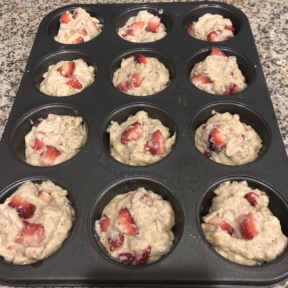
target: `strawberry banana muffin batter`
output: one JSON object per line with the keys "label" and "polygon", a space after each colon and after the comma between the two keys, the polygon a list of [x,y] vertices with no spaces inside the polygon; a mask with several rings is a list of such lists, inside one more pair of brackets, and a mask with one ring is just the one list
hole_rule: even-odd
{"label": "strawberry banana muffin batter", "polygon": [[121,67],[117,69],[114,73],[112,81],[114,86],[119,90],[127,94],[135,96],[143,96],[152,95],[156,93],[161,91],[167,87],[170,81],[170,75],[168,69],[154,57],[147,57],[142,54],[138,54],[122,60]]}
{"label": "strawberry banana muffin batter", "polygon": [[126,121],[119,125],[117,122],[111,121],[111,124],[106,131],[110,134],[110,151],[113,158],[122,163],[134,166],[145,166],[157,162],[169,154],[175,142],[175,134],[170,138],[169,128],[165,127],[158,119],[149,118],[148,114],[143,111],[139,111],[134,115],[129,117]]}
{"label": "strawberry banana muffin batter", "polygon": [[254,161],[258,156],[258,154],[262,146],[262,140],[252,127],[241,122],[238,114],[233,115],[228,112],[222,114],[212,111],[212,117],[204,124],[197,128],[195,135],[195,144],[198,150],[207,157],[216,162],[228,165],[242,165]]}
{"label": "strawberry banana muffin batter", "polygon": [[95,221],[95,228],[101,242],[107,251],[115,260],[128,265],[140,265],[156,261],[170,250],[173,243],[174,237],[172,230],[175,221],[174,216],[174,212],[169,202],[163,200],[161,196],[151,191],[148,191],[141,187],[136,190],[123,194],[117,195],[104,209],[100,220]]}
{"label": "strawberry banana muffin batter", "polygon": [[52,166],[67,161],[76,154],[77,154],[86,141],[87,133],[85,126],[84,126],[82,117],[78,117],[62,115],[49,114],[46,119],[38,118],[34,121],[31,131],[25,136],[25,150],[26,162],[31,165],[38,166]]}
{"label": "strawberry banana muffin batter", "polygon": [[226,54],[215,46],[213,46],[210,55],[207,56],[204,61],[197,63],[192,70],[190,74],[190,81],[198,88],[204,91],[212,94],[225,95],[234,94],[239,92],[245,89],[247,85],[245,82],[245,79],[238,67],[237,60],[235,56],[226,56]]}
{"label": "strawberry banana muffin batter", "polygon": [[71,230],[74,219],[74,211],[67,197],[67,191],[49,181],[44,181],[40,184],[38,184],[27,181],[16,190],[13,195],[6,199],[4,203],[0,205],[0,254],[6,261],[21,265],[35,262],[43,259],[49,256],[59,249],[62,245],[64,240],[68,237],[69,231]]}
{"label": "strawberry banana muffin batter", "polygon": [[81,59],[70,61],[61,61],[56,64],[49,66],[48,71],[44,73],[43,77],[44,79],[40,84],[40,91],[47,95],[52,96],[69,96],[80,92],[93,83],[94,79],[94,67],[88,65]]}
{"label": "strawberry banana muffin batter", "polygon": [[152,14],[145,10],[139,12],[135,17],[131,17],[126,23],[125,25],[118,30],[118,35],[124,39],[131,42],[140,43],[154,42],[166,36],[166,30],[164,25],[160,22],[160,18]]}
{"label": "strawberry banana muffin batter", "polygon": [[99,20],[93,17],[83,9],[79,7],[72,14],[68,11],[61,14],[60,19],[60,26],[57,34],[54,38],[55,41],[65,44],[78,44],[89,41],[97,36],[101,33],[102,29],[102,25]]}
{"label": "strawberry banana muffin batter", "polygon": [[188,26],[187,31],[188,34],[198,39],[211,42],[224,41],[228,40],[233,37],[234,37],[234,33],[235,29],[233,28],[232,23],[229,19],[225,18],[221,15],[208,13],[199,18],[197,22],[193,22]]}
{"label": "strawberry banana muffin batter", "polygon": [[268,207],[269,199],[265,193],[257,189],[253,189],[249,187],[246,181],[239,182],[235,181],[226,181],[215,190],[216,195],[213,199],[209,214],[203,217],[202,229],[207,239],[214,247],[216,251],[224,257],[236,263],[249,266],[261,264],[272,260],[282,253],[287,244],[287,237],[282,233],[279,220],[272,214]]}

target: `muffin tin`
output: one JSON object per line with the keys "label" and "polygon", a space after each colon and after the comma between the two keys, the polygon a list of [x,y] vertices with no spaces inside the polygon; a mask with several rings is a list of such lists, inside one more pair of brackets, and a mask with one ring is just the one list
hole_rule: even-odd
{"label": "muffin tin", "polygon": [[[0,204],[13,193],[17,187],[27,180],[38,182],[48,179],[67,190],[76,214],[74,226],[69,237],[58,251],[46,259],[30,265],[13,265],[0,259],[1,282],[11,285],[50,286],[88,285],[103,286],[194,286],[271,285],[287,279],[288,247],[275,261],[255,267],[241,266],[221,257],[206,240],[201,228],[201,217],[208,212],[215,188],[226,180],[247,180],[251,187],[259,188],[267,193],[270,199],[270,209],[280,220],[284,234],[288,236],[287,173],[288,161],[248,20],[244,13],[231,5],[215,2],[113,4],[69,5],[53,11],[42,20],[11,112],[2,139],[0,149]],[[116,262],[108,256],[95,235],[94,221],[100,218],[103,208],[116,194],[128,192],[141,186],[161,195],[174,207],[176,221],[174,229],[175,241],[170,252],[156,262],[140,266],[129,266]],[[106,131],[111,120],[122,122],[140,110],[147,111],[150,117],[157,118],[177,136],[174,147],[169,155],[157,163],[143,167],[133,167],[119,163],[109,155],[109,136]],[[194,145],[195,130],[209,118],[213,109],[219,112],[239,113],[241,121],[252,126],[263,140],[263,146],[257,161],[241,166],[228,166],[213,162],[201,154]],[[79,115],[83,117],[88,133],[87,141],[79,153],[64,163],[50,167],[35,167],[24,163],[24,137],[31,127],[30,120],[40,116],[45,117],[50,113],[65,115]],[[169,69],[171,77],[168,87],[155,95],[143,97],[130,96],[117,90],[112,84],[111,79],[122,58],[137,53],[156,56]],[[239,66],[249,85],[243,92],[228,96],[212,95],[197,89],[189,80],[190,71],[195,64],[205,58],[214,44],[229,55],[236,55]],[[82,92],[68,97],[52,97],[39,92],[39,84],[48,66],[62,60],[71,60],[78,56],[95,68],[95,82]],[[80,6],[101,21],[103,29],[99,36],[88,42],[75,45],[64,45],[53,40],[59,26],[59,16],[65,11],[71,11]],[[165,38],[155,42],[142,44],[125,41],[117,35],[117,29],[140,10],[148,10],[151,14],[159,15],[168,32]],[[230,18],[235,29],[235,37],[227,41],[212,43],[195,39],[187,34],[185,30],[191,22],[208,12]]]}

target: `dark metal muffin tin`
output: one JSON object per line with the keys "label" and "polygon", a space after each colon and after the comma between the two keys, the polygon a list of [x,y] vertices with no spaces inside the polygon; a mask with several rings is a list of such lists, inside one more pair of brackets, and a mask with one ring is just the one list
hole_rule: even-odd
{"label": "dark metal muffin tin", "polygon": [[[201,229],[201,217],[208,212],[215,188],[225,180],[247,180],[250,185],[261,189],[269,195],[271,210],[280,220],[284,234],[288,236],[288,197],[287,158],[248,20],[242,11],[230,5],[214,2],[194,2],[188,3],[113,4],[77,5],[64,7],[51,12],[41,23],[1,142],[0,165],[1,176],[0,187],[0,200],[1,204],[21,184],[29,179],[36,182],[48,179],[68,190],[69,196],[76,211],[76,219],[70,236],[55,254],[35,264],[19,266],[0,261],[0,281],[12,285],[48,285],[139,286],[155,286],[160,287],[200,285],[270,285],[285,280],[288,275],[288,266],[287,248],[275,261],[255,267],[241,266],[221,257],[206,240]],[[175,242],[170,252],[155,263],[135,267],[118,263],[109,257],[95,236],[94,221],[100,218],[102,209],[116,194],[128,192],[141,186],[153,190],[171,203],[175,211],[176,221],[174,230]],[[147,111],[150,117],[159,119],[178,137],[170,154],[161,161],[145,167],[132,167],[119,163],[109,155],[109,137],[106,130],[111,120],[122,122],[141,109]],[[212,111],[238,113],[244,123],[251,125],[263,139],[263,147],[257,160],[252,163],[240,166],[228,166],[216,163],[203,156],[194,146],[194,135],[197,127],[208,120]],[[30,119],[40,116],[45,117],[49,113],[83,116],[88,132],[87,141],[79,153],[67,162],[51,167],[33,167],[24,162],[24,137],[31,127]],[[171,77],[169,87],[154,95],[143,97],[130,96],[119,91],[112,85],[111,79],[122,58],[139,52],[157,57],[169,69]],[[189,75],[192,67],[208,55],[213,44],[229,55],[236,55],[239,66],[249,86],[243,91],[231,96],[212,95],[198,89],[189,82]],[[71,60],[78,57],[95,67],[95,82],[82,92],[69,97],[49,97],[40,92],[38,88],[43,74],[50,65],[62,60]],[[53,41],[59,26],[59,15],[66,10],[72,11],[80,6],[103,23],[103,30],[100,35],[88,42],[76,45],[66,45]],[[160,16],[168,32],[166,37],[156,42],[140,44],[125,41],[117,35],[117,29],[140,10],[146,10]],[[207,12],[221,14],[231,20],[235,29],[235,37],[227,41],[214,43],[198,40],[188,35],[185,31],[189,24]]]}

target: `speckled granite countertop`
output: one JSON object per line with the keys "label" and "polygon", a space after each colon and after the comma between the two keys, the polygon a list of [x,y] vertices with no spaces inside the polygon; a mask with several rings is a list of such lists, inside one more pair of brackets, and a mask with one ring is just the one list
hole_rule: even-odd
{"label": "speckled granite countertop", "polygon": [[[80,1],[74,0],[50,1],[38,0],[29,0],[23,1],[17,0],[7,1],[1,0],[0,21],[0,88],[0,139],[4,130],[17,90],[19,86],[38,27],[41,21],[46,14],[55,9],[69,4],[122,3],[163,2],[165,1],[152,1],[146,0],[125,1],[101,0],[95,1],[84,0]],[[288,154],[288,121],[286,120],[288,116],[288,71],[287,64],[288,54],[287,50],[288,44],[288,4],[287,0],[228,0],[219,2],[225,2],[233,5],[242,10],[248,16],[264,72],[285,147]],[[181,2],[179,1],[166,1],[167,2]],[[193,2],[191,1],[180,1],[183,2]]]}

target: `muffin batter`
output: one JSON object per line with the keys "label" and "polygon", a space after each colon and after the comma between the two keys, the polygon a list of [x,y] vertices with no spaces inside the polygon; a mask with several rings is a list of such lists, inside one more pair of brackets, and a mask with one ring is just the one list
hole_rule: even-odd
{"label": "muffin batter", "polygon": [[224,257],[236,263],[249,266],[261,264],[272,260],[282,253],[287,244],[287,237],[282,233],[279,220],[272,214],[268,207],[269,199],[266,194],[258,189],[251,189],[246,181],[239,182],[235,181],[226,181],[215,190],[216,195],[213,199],[209,214],[203,217],[202,229],[207,239],[214,247],[216,251]]}
{"label": "muffin batter", "polygon": [[0,254],[6,261],[21,265],[35,262],[43,259],[49,256],[59,249],[68,235],[73,223],[74,217],[74,211],[67,197],[67,191],[49,181],[44,181],[40,184],[38,184],[28,181],[23,184],[9,197],[0,206]]}
{"label": "muffin batter", "polygon": [[66,161],[78,153],[82,146],[85,144],[87,136],[87,132],[81,117],[76,117],[72,116],[49,114],[46,119],[39,118],[34,121],[31,131],[25,136],[25,154],[27,163],[36,166],[52,166]]}
{"label": "muffin batter", "polygon": [[65,44],[78,44],[89,41],[97,36],[101,33],[102,29],[102,25],[99,20],[92,16],[83,9],[79,7],[72,14],[68,11],[61,14],[60,19],[60,26],[58,32],[58,34],[54,37],[55,41]]}
{"label": "muffin batter", "polygon": [[171,230],[174,225],[174,212],[169,202],[163,200],[161,196],[151,191],[148,191],[141,187],[136,190],[123,194],[117,195],[104,209],[100,220],[95,221],[95,228],[101,242],[104,246],[109,254],[116,260],[122,263],[130,265],[140,265],[153,262],[157,260],[169,251],[173,243],[174,237],[172,230]]}
{"label": "muffin batter", "polygon": [[262,140],[252,127],[241,122],[238,114],[233,115],[228,112],[222,114],[212,111],[212,117],[204,124],[197,128],[195,135],[195,144],[198,150],[207,157],[216,162],[228,165],[242,165],[254,161],[258,156],[258,154],[262,146]]}
{"label": "muffin batter", "polygon": [[118,30],[118,35],[124,39],[128,41],[138,43],[153,42],[161,39],[167,35],[166,30],[164,25],[160,21],[159,17],[152,14],[145,10],[139,12],[136,16],[129,18],[125,25]]}
{"label": "muffin batter", "polygon": [[154,163],[160,160],[169,154],[175,142],[175,133],[171,138],[170,136],[169,129],[162,124],[158,119],[149,118],[148,114],[144,111],[138,111],[135,115],[131,116],[124,122],[122,124],[112,121],[107,130],[110,136],[110,151],[113,158],[122,163],[134,166],[142,166]]}
{"label": "muffin batter", "polygon": [[70,61],[61,61],[53,65],[49,66],[48,71],[43,74],[44,79],[40,84],[40,91],[47,95],[52,96],[69,96],[80,92],[93,83],[94,79],[94,67],[88,65],[81,59]]}

